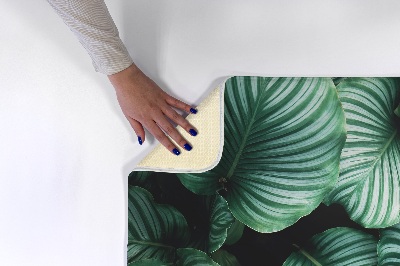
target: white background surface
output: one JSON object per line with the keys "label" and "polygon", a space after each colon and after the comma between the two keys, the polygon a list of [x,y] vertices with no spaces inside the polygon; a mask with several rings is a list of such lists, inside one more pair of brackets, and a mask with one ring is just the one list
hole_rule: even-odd
{"label": "white background surface", "polygon": [[[112,87],[104,75],[94,72],[89,56],[62,21],[45,1],[0,0],[0,124],[0,265],[69,265],[126,265],[127,215],[127,176],[137,163],[155,144],[151,137],[142,148],[136,142],[136,137],[121,112]],[[224,0],[214,1],[180,0],[115,0],[106,2],[124,41],[136,63],[166,91],[192,104],[198,104],[224,77],[234,75],[289,76],[400,76],[400,1],[255,1]]]}

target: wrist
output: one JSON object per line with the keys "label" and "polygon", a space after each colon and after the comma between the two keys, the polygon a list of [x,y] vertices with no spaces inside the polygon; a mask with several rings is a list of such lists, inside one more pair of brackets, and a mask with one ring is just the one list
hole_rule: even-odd
{"label": "wrist", "polygon": [[141,71],[140,70],[133,62],[129,67],[119,72],[115,73],[111,75],[107,75],[110,81],[117,81],[133,75],[137,75],[137,73]]}
{"label": "wrist", "polygon": [[137,75],[141,72],[139,68],[133,63],[127,68],[117,73],[110,75],[107,76],[109,80],[112,84],[116,90],[124,87],[123,85],[129,80],[136,79]]}

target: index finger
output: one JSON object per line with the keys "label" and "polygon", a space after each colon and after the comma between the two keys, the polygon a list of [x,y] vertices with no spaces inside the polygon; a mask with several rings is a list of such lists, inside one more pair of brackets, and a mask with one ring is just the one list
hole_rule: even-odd
{"label": "index finger", "polygon": [[166,99],[166,102],[170,105],[181,110],[183,110],[187,112],[187,113],[191,113],[196,114],[198,110],[189,105],[169,95],[168,95]]}

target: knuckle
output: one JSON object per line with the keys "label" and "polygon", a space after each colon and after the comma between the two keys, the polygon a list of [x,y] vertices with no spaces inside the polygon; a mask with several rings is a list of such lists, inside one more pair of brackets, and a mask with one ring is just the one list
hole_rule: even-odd
{"label": "knuckle", "polygon": [[178,102],[180,101],[175,98],[173,98],[172,101],[175,106],[178,106],[180,102]]}
{"label": "knuckle", "polygon": [[164,128],[166,129],[164,129],[167,134],[170,135],[174,133],[174,128],[170,125],[169,125]]}
{"label": "knuckle", "polygon": [[151,105],[150,108],[150,112],[152,112],[153,113],[158,111],[159,110],[159,106],[157,105]]}
{"label": "knuckle", "polygon": [[172,117],[172,118],[174,121],[178,121],[180,117],[176,112],[173,112]]}
{"label": "knuckle", "polygon": [[160,132],[156,132],[153,134],[155,138],[161,142],[165,141],[166,137],[164,133]]}

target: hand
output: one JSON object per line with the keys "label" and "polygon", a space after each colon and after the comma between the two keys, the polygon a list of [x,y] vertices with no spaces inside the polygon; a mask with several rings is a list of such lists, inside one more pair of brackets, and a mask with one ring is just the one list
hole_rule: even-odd
{"label": "hand", "polygon": [[197,132],[193,126],[185,119],[175,111],[172,107],[193,113],[197,113],[197,111],[189,105],[179,100],[172,97],[166,93],[153,81],[149,78],[133,63],[130,67],[118,73],[107,76],[114,87],[116,92],[118,101],[123,112],[138,137],[138,141],[140,145],[145,141],[145,132],[143,126],[163,145],[172,153],[176,155],[180,154],[179,150],[166,135],[167,133],[178,145],[187,150],[191,150],[192,148],[188,141],[185,139],[167,119],[167,117],[187,131],[191,136],[196,136]]}

